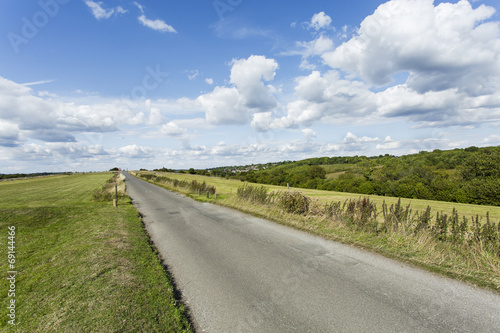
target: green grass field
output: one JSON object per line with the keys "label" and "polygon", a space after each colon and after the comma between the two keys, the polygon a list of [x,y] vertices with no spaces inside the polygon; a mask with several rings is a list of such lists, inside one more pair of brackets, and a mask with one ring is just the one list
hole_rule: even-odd
{"label": "green grass field", "polygon": [[[112,175],[107,173],[59,176],[4,182],[0,182],[0,248],[4,253],[0,268],[4,278],[11,269],[7,261],[9,227],[15,226],[15,297],[9,297],[10,282],[1,278],[0,291],[0,330],[22,332],[192,332],[185,309],[176,301],[172,282],[166,273],[156,252],[152,248],[137,212],[130,203],[128,197],[122,199],[117,209],[109,202],[96,202],[92,198],[95,189],[105,184]],[[11,299],[15,300],[15,326],[11,325],[7,307]]]}
{"label": "green grass field", "polygon": [[[398,260],[412,264],[440,274],[493,290],[500,294],[500,256],[484,250],[482,244],[455,244],[439,241],[428,232],[423,232],[416,234],[402,232],[378,233],[372,233],[354,229],[340,221],[319,216],[301,215],[285,213],[281,208],[271,205],[262,205],[239,199],[236,194],[238,187],[244,186],[242,181],[194,175],[171,173],[156,173],[157,175],[180,180],[203,182],[216,187],[218,195],[216,201],[213,196],[207,199],[205,194],[199,195],[186,188],[174,187],[168,183],[158,184],[168,189],[183,193],[199,201],[206,201],[238,210],[329,239],[364,248]],[[491,213],[489,218],[497,224],[500,217],[500,207],[470,205],[435,201],[402,199],[403,205],[410,203],[413,211],[424,210],[429,205],[434,215],[438,212],[444,212],[450,214],[455,207],[459,214],[470,217],[477,214],[485,221],[487,212]],[[362,197],[358,194],[354,194],[304,189],[290,189],[299,191],[319,202],[343,201],[347,199],[357,199]],[[380,216],[381,206],[384,201],[389,205],[397,203],[398,198],[369,196],[377,205]],[[271,190],[286,190],[286,187],[263,185]],[[155,172],[141,172],[138,174],[155,174]],[[259,183],[251,185],[259,187]]]}

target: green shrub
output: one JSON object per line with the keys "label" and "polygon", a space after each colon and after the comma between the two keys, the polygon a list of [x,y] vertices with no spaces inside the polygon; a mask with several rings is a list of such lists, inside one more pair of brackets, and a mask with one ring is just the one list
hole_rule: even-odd
{"label": "green shrub", "polygon": [[289,213],[296,214],[307,214],[309,210],[309,206],[311,199],[300,192],[296,191],[291,192],[289,191],[282,191],[278,197],[280,207],[285,211]]}

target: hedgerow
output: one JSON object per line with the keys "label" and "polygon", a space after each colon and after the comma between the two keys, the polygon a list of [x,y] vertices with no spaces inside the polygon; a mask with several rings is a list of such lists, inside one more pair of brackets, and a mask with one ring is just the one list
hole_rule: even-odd
{"label": "hedgerow", "polygon": [[278,207],[284,213],[309,216],[317,216],[339,222],[355,230],[370,232],[376,234],[403,234],[409,236],[415,236],[420,233],[427,232],[439,242],[447,242],[458,245],[465,244],[472,245],[500,256],[500,222],[497,224],[491,221],[488,214],[484,223],[477,215],[471,218],[472,223],[469,223],[469,219],[465,216],[460,217],[456,209],[449,215],[442,212],[437,212],[433,220],[430,206],[423,212],[413,212],[410,205],[403,206],[400,199],[396,204],[389,206],[384,202],[382,206],[381,218],[379,219],[380,212],[374,202],[367,197],[361,197],[355,200],[349,199],[343,202],[333,202],[322,205],[313,201],[302,193],[297,191],[277,191],[269,192],[264,186],[256,187],[246,184],[238,188],[237,195],[239,199],[259,204]]}

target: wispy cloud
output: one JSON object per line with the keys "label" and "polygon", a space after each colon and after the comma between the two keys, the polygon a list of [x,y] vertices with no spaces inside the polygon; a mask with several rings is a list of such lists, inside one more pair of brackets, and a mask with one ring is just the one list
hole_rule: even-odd
{"label": "wispy cloud", "polygon": [[188,71],[188,76],[189,80],[193,80],[194,79],[199,75],[199,71],[197,70],[190,70],[192,71]]}
{"label": "wispy cloud", "polygon": [[149,19],[145,16],[144,7],[140,4],[134,1],[133,4],[140,10],[142,14],[138,17],[138,21],[143,25],[152,29],[160,32],[164,32],[177,33],[177,32],[172,26],[168,24],[164,21],[159,19],[153,20]]}
{"label": "wispy cloud", "polygon": [[145,26],[157,31],[164,32],[178,33],[177,32],[171,25],[169,25],[163,21],[158,19],[154,20],[151,20],[145,17],[144,13],[143,15],[139,16],[138,18],[139,22]]}
{"label": "wispy cloud", "polygon": [[26,86],[31,86],[45,84],[54,82],[56,80],[42,80],[40,81],[30,82],[21,84],[21,85]]}
{"label": "wispy cloud", "polygon": [[113,9],[113,8],[109,9],[105,9],[102,2],[97,2],[90,0],[86,0],[85,3],[91,10],[94,17],[98,20],[104,19],[108,19],[114,14],[123,14],[127,12],[128,11],[124,9],[120,6],[117,7]]}
{"label": "wispy cloud", "polygon": [[132,3],[140,10],[142,14],[144,14],[144,10],[143,6],[138,3],[135,1]]}

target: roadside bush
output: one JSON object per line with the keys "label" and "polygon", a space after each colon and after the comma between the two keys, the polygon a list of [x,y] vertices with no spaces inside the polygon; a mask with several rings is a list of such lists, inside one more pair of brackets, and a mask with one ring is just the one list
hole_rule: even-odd
{"label": "roadside bush", "polygon": [[289,213],[296,214],[305,214],[309,212],[309,207],[311,200],[310,198],[306,196],[302,193],[297,191],[289,192],[291,191],[282,191],[278,196],[279,204],[281,208],[285,211]]}
{"label": "roadside bush", "polygon": [[216,193],[216,189],[214,186],[210,185],[208,185],[204,180],[203,183],[198,182],[195,180],[193,180],[190,185],[190,187],[191,191],[196,192],[198,192],[199,195],[203,194],[207,192],[212,195]]}

